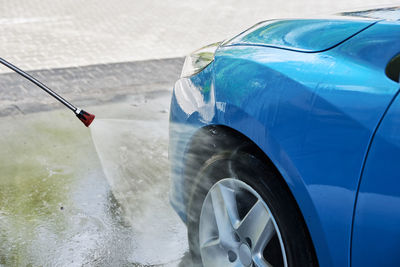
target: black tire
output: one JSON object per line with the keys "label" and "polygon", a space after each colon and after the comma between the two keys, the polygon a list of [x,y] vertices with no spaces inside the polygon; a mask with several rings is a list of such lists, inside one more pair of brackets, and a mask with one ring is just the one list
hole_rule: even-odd
{"label": "black tire", "polygon": [[216,154],[204,163],[197,176],[189,198],[188,209],[188,229],[189,247],[194,266],[202,266],[199,248],[199,222],[202,205],[208,192],[215,183],[224,178],[235,178],[244,182],[253,188],[262,197],[269,207],[281,232],[282,240],[285,248],[288,266],[318,266],[318,264],[313,245],[307,228],[296,202],[282,179],[273,166],[270,166],[249,153],[234,151],[227,151]]}

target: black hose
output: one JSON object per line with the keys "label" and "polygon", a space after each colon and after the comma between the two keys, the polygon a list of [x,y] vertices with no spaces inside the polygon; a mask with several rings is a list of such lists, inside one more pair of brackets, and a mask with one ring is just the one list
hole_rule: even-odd
{"label": "black hose", "polygon": [[77,108],[70,103],[59,95],[53,91],[45,85],[30,75],[2,58],[0,58],[0,63],[9,68],[17,73],[30,81],[42,89],[55,98],[63,104],[68,108],[74,112],[76,112]]}

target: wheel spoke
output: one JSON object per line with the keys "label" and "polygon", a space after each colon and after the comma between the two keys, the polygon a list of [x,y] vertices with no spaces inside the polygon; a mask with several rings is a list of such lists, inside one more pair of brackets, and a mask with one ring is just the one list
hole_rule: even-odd
{"label": "wheel spoke", "polygon": [[238,258],[231,262],[228,258],[227,253],[221,245],[219,238],[214,238],[204,243],[201,247],[201,252],[203,264],[206,266],[210,266],[233,267],[240,267],[242,266]]}
{"label": "wheel spoke", "polygon": [[254,249],[253,251],[261,254],[269,242],[276,233],[275,227],[274,226],[272,220],[268,220],[268,221],[264,229],[259,237],[259,238],[255,243]]}
{"label": "wheel spoke", "polygon": [[262,257],[260,256],[258,257],[254,257],[253,259],[253,263],[254,267],[271,267],[273,266]]}
{"label": "wheel spoke", "polygon": [[237,230],[240,237],[244,238],[248,237],[251,241],[253,247],[253,251],[262,254],[262,251],[271,239],[275,233],[275,229],[273,223],[267,210],[263,204],[259,199],[255,204],[250,210],[241,222]]}
{"label": "wheel spoke", "polygon": [[238,217],[239,218],[236,204],[235,193],[231,188],[226,187],[222,185],[217,185],[211,192],[212,205],[213,207],[218,230],[220,236],[221,242],[227,241],[231,242],[233,235],[233,226],[239,221]]}
{"label": "wheel spoke", "polygon": [[238,223],[239,222],[239,218],[237,206],[235,189],[233,188],[222,185],[219,185],[218,188],[220,193],[220,197],[222,198],[225,210],[226,210],[229,220],[232,226],[232,227]]}
{"label": "wheel spoke", "polygon": [[219,238],[215,238],[207,241],[200,247],[202,258],[203,263],[207,266],[211,266],[217,262],[220,264],[222,263],[226,263],[227,259],[226,258],[226,252],[221,246]]}
{"label": "wheel spoke", "polygon": [[212,248],[216,246],[220,246],[220,242],[219,238],[214,238],[212,239],[211,239],[207,241],[202,244],[201,249],[203,249]]}

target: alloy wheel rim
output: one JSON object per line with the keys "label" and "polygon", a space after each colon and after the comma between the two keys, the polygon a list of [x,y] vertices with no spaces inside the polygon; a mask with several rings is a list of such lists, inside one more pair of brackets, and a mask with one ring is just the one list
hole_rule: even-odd
{"label": "alloy wheel rim", "polygon": [[287,267],[287,258],[280,231],[274,218],[268,206],[259,194],[251,187],[242,181],[232,178],[226,178],[216,183],[209,191],[204,200],[200,216],[199,229],[199,244],[202,261],[205,267],[212,266],[247,266],[261,267],[268,266],[282,266]]}

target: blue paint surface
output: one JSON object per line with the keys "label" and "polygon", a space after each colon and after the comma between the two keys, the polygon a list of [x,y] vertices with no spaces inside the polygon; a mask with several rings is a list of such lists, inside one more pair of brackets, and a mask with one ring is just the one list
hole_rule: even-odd
{"label": "blue paint surface", "polygon": [[[398,266],[400,262],[399,248],[400,244],[400,192],[399,188],[400,168],[400,97],[397,97],[391,106],[383,120],[376,134],[370,149],[365,166],[358,197],[355,216],[352,249],[353,254],[352,261],[352,266]],[[372,257],[365,255],[371,255],[370,252],[374,252]]]}
{"label": "blue paint surface", "polygon": [[[222,46],[216,52],[214,62],[196,76],[181,79],[176,82],[171,104],[170,154],[173,164],[173,181],[171,200],[179,214],[185,220],[185,201],[183,195],[183,176],[185,153],[193,135],[202,127],[213,124],[227,126],[245,135],[261,148],[275,165],[288,185],[300,208],[310,232],[316,251],[320,266],[350,266],[351,256],[353,214],[355,214],[353,253],[353,266],[376,262],[387,255],[389,263],[399,265],[400,260],[393,249],[397,248],[400,232],[394,227],[400,225],[397,202],[386,205],[388,197],[394,197],[398,203],[399,193],[393,192],[393,188],[398,186],[398,167],[394,165],[399,159],[399,136],[392,124],[400,125],[397,120],[384,118],[376,138],[382,136],[382,141],[373,140],[374,134],[388,107],[399,89],[399,84],[389,79],[385,74],[385,67],[390,60],[400,52],[400,26],[398,22],[381,21],[369,27],[356,23],[346,28],[343,24],[329,21],[316,21],[317,25],[325,25],[324,31],[332,30],[331,34],[319,43],[312,39],[309,43],[304,36],[315,34],[315,28],[309,26],[310,32],[303,32],[298,39],[290,44],[300,51],[240,43]],[[372,248],[374,242],[387,242],[393,250],[386,250],[387,254],[371,253],[366,260],[363,255]],[[368,220],[370,213],[377,215],[375,200],[382,213],[398,224],[377,218]],[[378,171],[388,162],[393,164],[387,171],[392,183],[386,183]],[[337,46],[318,53],[309,51],[327,48],[343,40],[357,30],[354,25],[364,29]],[[377,223],[381,223],[380,228],[386,229],[386,236],[367,234]],[[372,142],[371,152],[376,158],[387,152],[387,157],[375,166],[374,156],[368,155],[368,148]],[[249,40],[263,39],[266,43],[271,42],[259,32],[249,36]],[[276,36],[291,32],[288,27],[274,30]],[[354,208],[360,183],[360,194],[356,212]],[[364,163],[366,167],[361,180]],[[386,142],[385,146],[375,142]],[[379,201],[376,194],[382,197]]]}
{"label": "blue paint surface", "polygon": [[369,20],[360,21],[342,20],[300,19],[294,20],[278,20],[268,21],[259,24],[238,36],[224,45],[260,45],[306,52],[311,52],[322,51],[331,48],[376,22]]}

